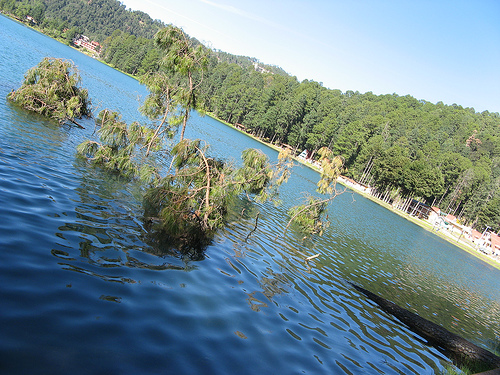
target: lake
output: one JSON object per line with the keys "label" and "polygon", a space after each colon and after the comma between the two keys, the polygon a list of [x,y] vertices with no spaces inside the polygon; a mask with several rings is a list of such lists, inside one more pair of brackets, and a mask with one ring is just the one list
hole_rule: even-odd
{"label": "lake", "polygon": [[[348,190],[329,204],[330,226],[323,236],[308,239],[290,229],[284,236],[288,209],[299,202],[304,193],[314,194],[318,173],[297,164],[288,183],[279,190],[283,205],[255,204],[241,198],[232,212],[227,227],[219,231],[202,260],[194,261],[175,252],[160,249],[150,240],[142,221],[141,185],[125,181],[92,167],[76,157],[76,145],[95,136],[93,120],[82,120],[85,130],[57,124],[14,107],[5,100],[8,93],[21,85],[24,73],[46,56],[68,58],[79,67],[83,87],[88,89],[95,111],[107,108],[121,112],[125,121],[146,121],[137,110],[148,92],[138,82],[75,50],[0,15],[0,345],[0,373],[73,374],[407,374],[433,374],[449,362],[446,357],[354,289],[348,282],[356,283],[484,347],[500,336],[500,271],[399,216]],[[213,119],[192,114],[186,133],[187,138],[202,138],[212,146],[212,154],[239,164],[241,150],[251,147],[260,148],[274,161],[276,152]],[[319,257],[310,262],[310,270],[303,258],[319,253]],[[259,228],[247,238],[259,213]]]}

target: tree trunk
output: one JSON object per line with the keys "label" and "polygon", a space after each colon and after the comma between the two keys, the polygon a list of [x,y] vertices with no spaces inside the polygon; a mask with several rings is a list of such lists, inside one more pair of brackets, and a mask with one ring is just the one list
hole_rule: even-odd
{"label": "tree trunk", "polygon": [[189,110],[187,109],[186,108],[183,119],[183,123],[180,137],[180,141],[182,141],[184,139],[184,135],[187,123],[187,121],[189,117]]}
{"label": "tree trunk", "polygon": [[193,93],[194,89],[193,84],[192,75],[191,71],[188,72],[189,86],[189,97],[185,107],[185,111],[183,121],[181,133],[180,137],[180,141],[184,140],[184,135],[187,123],[187,121],[189,117],[189,112],[193,105]]}
{"label": "tree trunk", "polygon": [[273,144],[274,141],[276,137],[276,133],[274,133],[273,138],[272,138],[270,143]]}
{"label": "tree trunk", "polygon": [[413,195],[410,195],[407,200],[404,207],[404,212],[407,213],[408,213],[408,210],[413,200]]}
{"label": "tree trunk", "polygon": [[367,179],[371,172],[374,162],[373,156],[371,156],[369,161],[366,166],[363,172],[363,174],[360,181],[361,183],[365,183]]}
{"label": "tree trunk", "polygon": [[382,310],[392,315],[410,328],[414,332],[428,340],[430,344],[437,348],[444,349],[445,354],[460,365],[465,365],[475,372],[493,369],[500,367],[500,358],[487,350],[477,346],[461,337],[430,321],[427,320],[414,313],[402,308],[395,304],[357,285],[350,283],[354,288],[379,305]]}

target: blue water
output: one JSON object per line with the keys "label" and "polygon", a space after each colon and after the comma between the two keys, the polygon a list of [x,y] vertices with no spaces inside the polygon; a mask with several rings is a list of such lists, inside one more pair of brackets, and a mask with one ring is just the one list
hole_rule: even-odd
{"label": "blue water", "polygon": [[[73,374],[298,374],[434,374],[448,359],[352,288],[346,281],[353,281],[483,346],[500,335],[500,304],[499,271],[370,201],[348,191],[336,198],[328,209],[332,224],[322,238],[304,239],[292,230],[282,235],[287,223],[286,210],[300,200],[303,192],[313,193],[318,174],[311,170],[297,165],[289,182],[280,192],[283,205],[275,208],[272,204],[255,205],[242,199],[232,213],[229,225],[218,233],[202,261],[193,261],[154,247],[142,225],[141,186],[112,177],[76,158],[74,149],[83,140],[94,137],[92,120],[83,120],[84,130],[56,124],[12,106],[5,99],[8,92],[21,84],[24,72],[46,56],[69,58],[79,67],[83,86],[88,88],[96,111],[106,108],[120,111],[126,121],[147,121],[136,111],[147,92],[136,81],[72,49],[0,15],[0,373]],[[204,139],[213,146],[212,154],[238,163],[241,150],[250,147],[262,148],[273,160],[277,153],[210,118],[193,114],[188,126],[187,137]],[[322,254],[307,267],[303,258],[318,253]],[[260,212],[258,230],[245,240],[254,226],[256,214]]]}

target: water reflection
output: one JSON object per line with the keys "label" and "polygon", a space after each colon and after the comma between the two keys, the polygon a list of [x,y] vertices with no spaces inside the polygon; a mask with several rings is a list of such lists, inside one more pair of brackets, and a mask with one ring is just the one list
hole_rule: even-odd
{"label": "water reflection", "polygon": [[[56,236],[64,241],[57,243],[60,247],[51,251],[53,255],[67,260],[86,259],[88,263],[104,269],[111,268],[121,268],[146,269],[158,271],[169,270],[193,271],[197,267],[191,263],[192,258],[173,249],[163,246],[149,233],[145,229],[141,218],[142,214],[142,208],[140,204],[141,186],[132,181],[106,173],[97,168],[89,166],[83,161],[77,160],[74,165],[79,174],[80,186],[74,190],[77,196],[74,215],[71,215],[72,220],[59,227]],[[79,254],[74,254],[69,251],[76,240]],[[109,279],[107,275],[100,275],[92,271],[92,275],[105,279]],[[81,267],[76,267],[72,269],[81,272]]]}
{"label": "water reflection", "polygon": [[[251,310],[258,312],[272,310],[270,303],[281,310],[278,314],[286,326],[292,324],[284,330],[293,340],[313,342],[324,350],[340,352],[345,361],[338,361],[337,366],[344,368],[349,373],[357,373],[367,366],[363,354],[375,350],[388,358],[383,366],[371,363],[372,368],[382,372],[384,367],[400,373],[420,373],[433,364],[415,352],[413,339],[400,339],[407,334],[405,327],[398,327],[396,332],[386,324],[392,319],[375,306],[366,305],[362,298],[341,281],[343,277],[330,267],[337,263],[324,252],[314,265],[310,274],[305,274],[307,265],[302,260],[316,251],[313,241],[304,241],[298,236],[292,236],[284,240],[275,241],[275,237],[268,234],[265,222],[256,235],[249,241],[253,249],[260,248],[265,251],[259,254],[260,261],[267,262],[268,266],[257,273],[246,265],[255,253],[250,249],[245,249],[244,253],[237,251],[225,261],[235,272],[224,273],[232,277],[240,277],[248,281],[248,276],[252,276],[259,286],[259,290],[244,288],[247,302]],[[338,342],[338,332],[345,332],[349,349]],[[241,223],[231,230],[231,233],[244,233],[245,224]],[[316,359],[322,364],[324,357],[316,354]],[[307,300],[307,305],[297,304],[297,300]],[[284,313],[283,307],[293,314]],[[271,256],[274,260],[270,262],[267,256]],[[421,340],[421,344],[424,348],[426,343]],[[312,311],[305,306],[313,306]],[[236,243],[238,239],[230,237]],[[242,248],[235,244],[234,248]]]}
{"label": "water reflection", "polygon": [[283,274],[274,272],[270,269],[258,281],[258,283],[260,288],[251,292],[244,292],[248,296],[247,301],[252,311],[260,312],[262,308],[268,307],[268,302],[273,302],[276,306],[280,306],[278,302],[274,300],[274,297],[288,292],[289,285],[288,280]]}
{"label": "water reflection", "polygon": [[[57,153],[60,153],[67,138],[67,134],[63,131],[57,121],[52,121],[40,115],[27,111],[6,101],[0,107],[0,112],[2,115],[2,124],[8,125],[0,127],[0,133],[6,146],[18,145],[15,150],[20,153],[28,153],[32,150],[45,151],[40,156],[44,159],[55,158]],[[40,161],[34,160],[29,161],[39,164]]]}

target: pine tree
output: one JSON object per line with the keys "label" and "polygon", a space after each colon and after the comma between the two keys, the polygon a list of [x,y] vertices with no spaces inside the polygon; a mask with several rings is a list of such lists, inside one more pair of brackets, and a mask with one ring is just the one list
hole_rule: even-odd
{"label": "pine tree", "polygon": [[75,120],[76,118],[87,117],[91,117],[91,103],[86,89],[80,88],[80,77],[76,67],[69,61],[61,59],[46,57],[36,66],[30,69],[25,75],[24,82],[20,88],[8,94],[8,99],[14,103],[26,109],[57,120],[61,123],[68,122],[72,122],[81,127]]}

